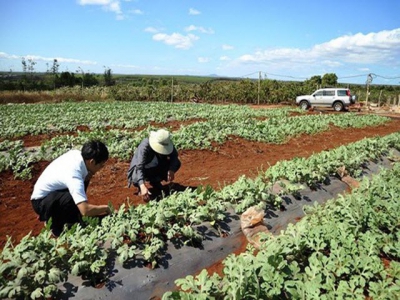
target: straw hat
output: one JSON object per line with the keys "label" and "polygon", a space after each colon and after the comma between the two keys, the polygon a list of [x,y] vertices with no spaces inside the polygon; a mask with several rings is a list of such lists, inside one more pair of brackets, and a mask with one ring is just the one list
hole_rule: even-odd
{"label": "straw hat", "polygon": [[169,132],[167,130],[163,129],[159,129],[159,130],[150,132],[149,141],[150,147],[156,152],[160,154],[167,155],[171,154],[173,150],[173,144],[171,140],[171,136]]}

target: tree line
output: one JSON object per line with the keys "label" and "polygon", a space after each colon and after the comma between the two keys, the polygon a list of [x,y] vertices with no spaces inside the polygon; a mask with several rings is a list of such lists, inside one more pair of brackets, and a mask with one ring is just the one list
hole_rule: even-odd
{"label": "tree line", "polygon": [[64,87],[69,87],[80,86],[83,88],[103,85],[104,86],[111,86],[115,84],[115,80],[113,79],[112,70],[106,67],[102,76],[93,73],[85,72],[79,67],[75,72],[64,71],[60,72],[59,69],[60,65],[57,59],[53,60],[52,65],[47,64],[47,69],[45,73],[37,73],[35,70],[36,63],[33,59],[22,57],[21,61],[22,67],[22,72],[14,72],[11,70],[7,73],[2,74],[0,82],[0,90],[5,91],[37,91],[52,90]]}
{"label": "tree line", "polygon": [[46,73],[35,73],[35,62],[31,59],[22,58],[23,73],[14,74],[11,72],[0,77],[0,91],[45,91],[58,90],[58,95],[63,93],[66,99],[84,99],[96,101],[105,99],[123,101],[190,101],[214,103],[268,104],[275,104],[285,102],[293,103],[297,95],[309,94],[322,87],[342,87],[349,88],[353,94],[360,100],[368,99],[372,102],[387,103],[397,103],[400,92],[400,86],[385,85],[361,84],[339,83],[337,75],[333,73],[327,73],[322,76],[316,75],[304,81],[281,81],[269,79],[229,78],[206,77],[201,80],[190,81],[184,76],[173,76],[142,75],[124,75],[114,76],[111,69],[106,67],[102,76],[91,73],[86,73],[79,67],[76,72],[59,72],[59,62],[54,58],[52,65],[48,66]]}

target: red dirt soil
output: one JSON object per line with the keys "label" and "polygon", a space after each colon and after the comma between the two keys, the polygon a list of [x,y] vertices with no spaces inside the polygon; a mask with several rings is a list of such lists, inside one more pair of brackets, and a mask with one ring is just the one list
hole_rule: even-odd
{"label": "red dirt soil", "polygon": [[[332,127],[329,131],[310,136],[304,135],[291,139],[285,144],[279,145],[248,141],[237,137],[231,137],[224,145],[219,145],[216,151],[200,150],[188,150],[178,151],[183,165],[174,178],[178,187],[183,188],[209,185],[218,190],[223,186],[235,182],[241,174],[252,178],[257,177],[259,170],[265,170],[280,160],[288,160],[296,157],[306,157],[318,152],[354,142],[367,137],[381,136],[400,131],[400,119],[394,119],[388,124],[372,128],[356,129],[341,129]],[[43,227],[43,223],[39,222],[31,206],[30,199],[34,184],[41,173],[50,162],[38,162],[33,167],[33,178],[28,181],[14,180],[11,170],[0,172],[0,250],[4,247],[6,236],[11,236],[15,244],[31,231],[33,235],[38,234]],[[127,188],[126,172],[129,166],[129,161],[119,161],[115,159],[110,159],[102,170],[94,176],[88,189],[89,202],[95,204],[107,204],[110,200],[116,209],[122,204],[129,202],[135,205],[144,203],[140,196],[135,195],[136,188]],[[30,136],[25,138],[29,146],[39,146],[43,140],[50,136]],[[173,129],[178,124],[168,124]]]}

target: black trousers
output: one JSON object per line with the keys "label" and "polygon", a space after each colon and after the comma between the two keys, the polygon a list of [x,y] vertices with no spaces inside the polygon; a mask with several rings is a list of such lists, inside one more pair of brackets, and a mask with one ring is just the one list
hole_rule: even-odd
{"label": "black trousers", "polygon": [[54,235],[59,236],[63,229],[66,224],[70,226],[76,223],[82,223],[82,217],[80,212],[67,188],[66,190],[61,190],[52,192],[42,199],[36,200],[32,200],[32,206],[35,212],[39,215],[39,219],[42,221],[48,221],[51,217],[52,221],[51,228]]}
{"label": "black trousers", "polygon": [[[168,176],[168,172],[170,168],[170,164],[169,160],[164,159],[166,160],[160,160],[158,165],[154,167],[146,169],[143,170],[144,180],[149,182],[153,185],[160,185],[162,180],[163,181],[167,181]],[[128,187],[133,184],[137,187],[138,187],[138,177],[136,167],[133,167],[133,168],[128,176]],[[179,164],[178,169],[179,171],[180,165],[180,164]]]}

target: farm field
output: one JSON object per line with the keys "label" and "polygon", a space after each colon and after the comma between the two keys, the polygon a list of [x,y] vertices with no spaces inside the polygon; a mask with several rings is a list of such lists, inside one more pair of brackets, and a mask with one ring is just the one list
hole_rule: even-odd
{"label": "farm field", "polygon": [[[104,136],[107,144],[107,140],[113,141],[110,150],[111,158],[103,169],[92,179],[88,192],[89,202],[96,204],[111,203],[117,209],[129,203],[135,205],[145,204],[140,197],[135,194],[135,188],[127,188],[126,174],[135,145],[152,129],[164,127],[170,129],[178,149],[182,165],[171,188],[179,192],[189,188],[193,189],[208,185],[217,191],[234,183],[243,175],[249,178],[256,178],[260,171],[265,171],[280,161],[293,159],[297,157],[307,158],[314,154],[356,142],[366,138],[383,137],[400,131],[400,118],[373,117],[362,126],[351,125],[351,119],[366,118],[360,115],[349,113],[303,112],[294,108],[262,109],[253,109],[247,106],[232,106],[155,104],[131,106],[124,103],[115,104],[117,110],[110,113],[110,104],[98,106],[99,111],[89,103],[80,104],[52,105],[49,114],[44,114],[47,105],[25,106],[23,110],[8,108],[0,108],[3,130],[0,143],[21,141],[28,152],[38,156],[30,162],[30,178],[23,178],[11,168],[7,168],[0,173],[0,249],[6,244],[6,236],[11,236],[16,244],[31,231],[33,235],[38,235],[44,226],[37,220],[29,201],[34,183],[49,162],[42,158],[55,156],[66,149],[77,146],[86,138]],[[287,123],[297,123],[296,129],[279,127]],[[315,124],[311,128],[301,127],[314,120]],[[20,120],[14,114],[23,113],[25,120]],[[80,111],[86,111],[89,106],[92,112],[80,115]],[[333,118],[324,124],[323,119],[328,115]],[[43,156],[39,156],[39,148],[43,150]],[[12,148],[3,147],[5,152]],[[342,125],[342,117],[347,125]],[[241,243],[246,244],[244,236]]]}

